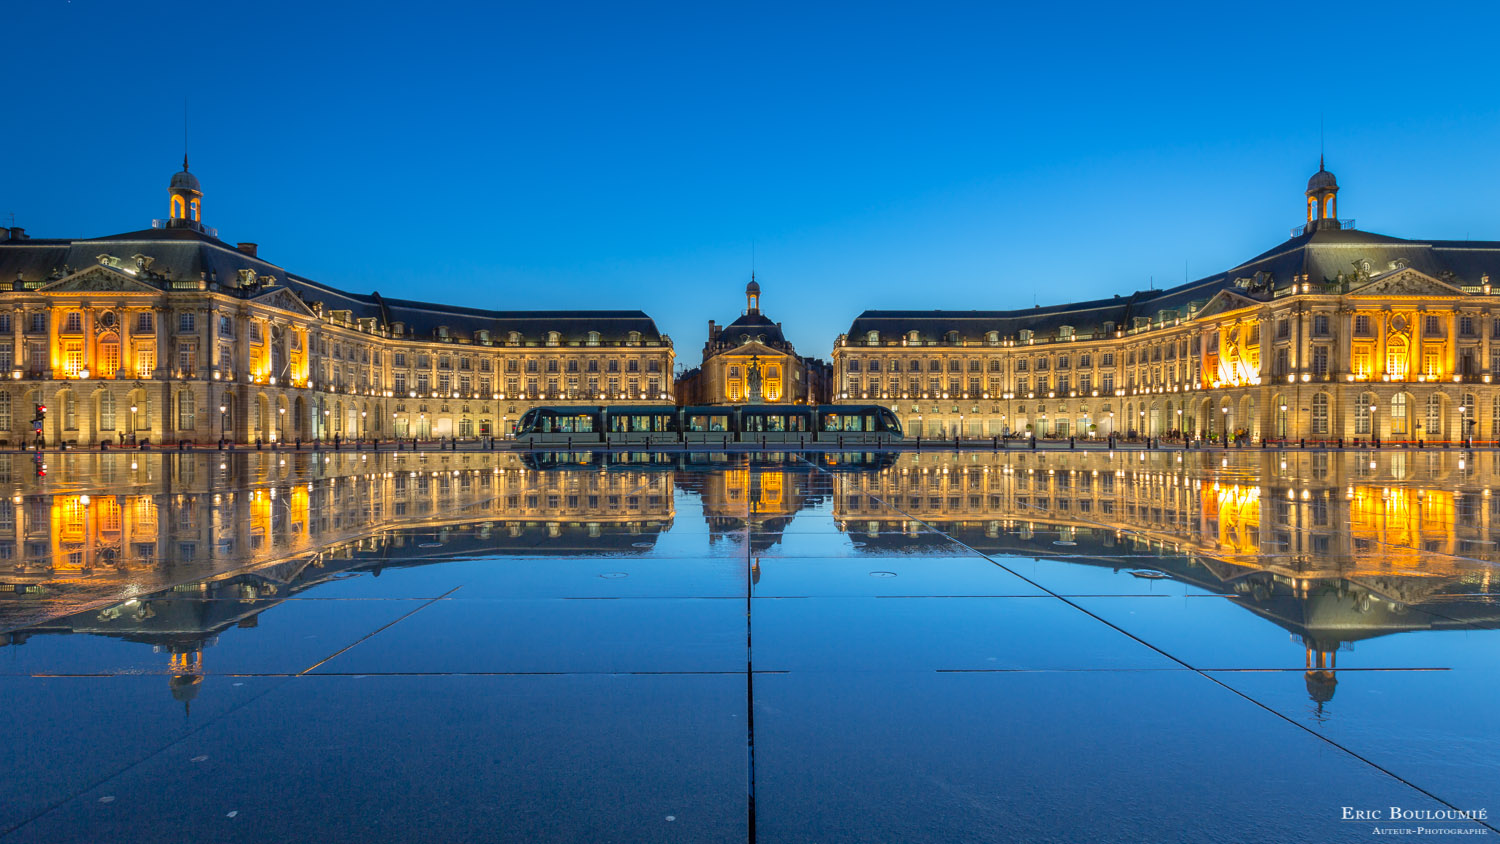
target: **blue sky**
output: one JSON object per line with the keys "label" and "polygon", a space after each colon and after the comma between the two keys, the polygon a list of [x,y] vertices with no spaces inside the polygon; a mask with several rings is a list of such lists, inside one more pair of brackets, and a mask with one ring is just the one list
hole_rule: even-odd
{"label": "blue sky", "polygon": [[1279,242],[1301,218],[1304,182],[1316,168],[1322,119],[1330,166],[1342,184],[1340,211],[1366,229],[1407,237],[1499,239],[1497,6],[1294,3],[1256,7],[1041,4],[443,4],[126,3],[79,1],[15,3],[5,11],[8,51],[0,210],[35,236],[88,236],[132,230],[166,215],[166,183],[181,161],[183,97],[190,102],[190,157],[205,189],[204,219],[226,240],[260,242],[262,256],[300,274],[354,290],[499,308],[644,308],[676,341],[680,363],[696,364],[709,320],[737,316],[753,255],[767,310],[802,352],[827,356],[835,338],[863,308],[1011,308],[1123,293],[1220,271]]}

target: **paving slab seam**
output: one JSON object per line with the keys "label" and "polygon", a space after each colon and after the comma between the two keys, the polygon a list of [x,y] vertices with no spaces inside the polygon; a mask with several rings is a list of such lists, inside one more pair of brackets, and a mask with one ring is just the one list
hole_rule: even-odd
{"label": "paving slab seam", "polygon": [[[907,518],[943,535],[945,539],[965,549],[1050,595],[1058,600],[1194,672],[1205,679],[1305,733],[1322,741],[1454,811],[1462,811],[1459,807],[1327,736],[1313,730],[1273,708],[1240,691],[1134,634],[1005,565],[994,558],[953,537],[933,524],[894,505],[877,495],[871,494],[871,498]],[[1500,834],[1500,828],[1484,821],[1473,822]],[[827,470],[809,462],[814,468],[831,475]]]}

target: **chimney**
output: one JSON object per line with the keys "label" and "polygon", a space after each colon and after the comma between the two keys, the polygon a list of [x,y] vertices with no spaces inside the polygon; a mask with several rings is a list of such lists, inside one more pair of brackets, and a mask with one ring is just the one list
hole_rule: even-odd
{"label": "chimney", "polygon": [[251,242],[241,242],[237,244],[237,249],[243,253],[251,257],[257,257],[258,244]]}

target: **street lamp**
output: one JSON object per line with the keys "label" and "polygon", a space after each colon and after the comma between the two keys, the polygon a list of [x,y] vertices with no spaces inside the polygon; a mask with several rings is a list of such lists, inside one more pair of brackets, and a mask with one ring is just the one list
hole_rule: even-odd
{"label": "street lamp", "polygon": [[284,441],[284,420],[286,411],[286,407],[278,407],[278,431],[277,441]]}
{"label": "street lamp", "polygon": [[368,412],[362,410],[360,414],[360,427],[359,436],[362,441],[363,435],[363,431],[365,424],[365,418]]}
{"label": "street lamp", "polygon": [[134,442],[136,438],[138,429],[137,416],[136,416],[138,408],[136,404],[132,403],[130,407],[131,417],[131,441]]}
{"label": "street lamp", "polygon": [[227,408],[223,403],[219,407],[219,411],[221,415],[221,441],[227,438]]}

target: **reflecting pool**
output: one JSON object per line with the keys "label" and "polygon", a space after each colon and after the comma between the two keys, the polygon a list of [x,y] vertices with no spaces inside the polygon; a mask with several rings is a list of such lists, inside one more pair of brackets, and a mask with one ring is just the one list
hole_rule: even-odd
{"label": "reflecting pool", "polygon": [[1500,672],[1500,463],[1495,452],[1434,449],[1396,452],[626,453],[156,453],[0,455],[0,769],[0,841],[969,841],[1339,841],[1416,828],[1494,832],[1500,804]]}

